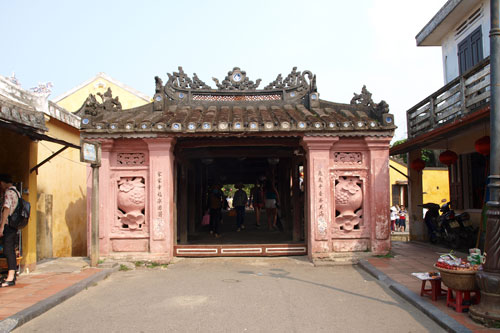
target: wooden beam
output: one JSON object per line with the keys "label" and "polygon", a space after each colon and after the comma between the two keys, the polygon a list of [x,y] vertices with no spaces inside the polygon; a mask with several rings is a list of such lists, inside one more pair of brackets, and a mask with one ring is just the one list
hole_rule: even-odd
{"label": "wooden beam", "polygon": [[293,241],[299,241],[301,236],[301,232],[300,228],[302,216],[301,217],[302,209],[300,199],[299,168],[298,157],[294,157],[292,164],[292,190],[293,212],[293,229],[292,236]]}
{"label": "wooden beam", "polygon": [[181,244],[187,244],[188,238],[188,209],[187,205],[188,199],[188,188],[187,173],[187,169],[185,166],[181,166],[179,171],[180,173],[180,182],[178,190],[180,193],[179,215],[180,241]]}
{"label": "wooden beam", "polygon": [[255,147],[270,146],[277,147],[275,146],[292,147],[299,147],[300,143],[299,138],[265,138],[262,137],[258,138],[236,138],[214,139],[210,139],[204,138],[200,140],[187,140],[183,141],[179,140],[176,144],[176,148],[182,148],[180,149],[191,148],[220,147],[237,146],[246,146]]}
{"label": "wooden beam", "polygon": [[62,152],[68,148],[68,146],[64,146],[56,152],[29,170],[31,174],[35,170],[38,175],[38,169],[43,165],[48,162],[54,157]]}

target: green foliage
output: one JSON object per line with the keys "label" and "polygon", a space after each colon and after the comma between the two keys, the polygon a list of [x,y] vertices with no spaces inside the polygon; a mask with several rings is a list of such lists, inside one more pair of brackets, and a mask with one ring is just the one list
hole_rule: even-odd
{"label": "green foliage", "polygon": [[375,255],[375,257],[380,258],[394,258],[395,255],[390,251],[387,254],[383,255]]}
{"label": "green foliage", "polygon": [[[426,149],[422,149],[421,152],[421,158],[425,163],[427,167],[434,167],[438,166],[438,162],[435,157],[433,150]],[[401,155],[396,155],[397,158],[401,160],[406,164],[408,164],[407,158],[407,154],[399,154]],[[393,143],[392,146],[393,147],[400,144],[404,143],[408,140],[406,139],[401,139],[403,140],[398,140]]]}
{"label": "green foliage", "polygon": [[156,262],[152,262],[145,265],[147,266],[145,267],[150,268],[155,268],[159,266],[160,266],[160,264]]}
{"label": "green foliage", "polygon": [[119,271],[126,271],[130,270],[130,268],[123,264],[120,264]]}
{"label": "green foliage", "polygon": [[[226,184],[222,186],[222,192],[223,192],[225,196],[229,197],[233,197],[233,196],[237,189],[233,186],[236,184]],[[252,184],[243,184],[243,189],[247,194],[247,196],[250,196],[250,191],[253,186]]]}
{"label": "green foliage", "polygon": [[137,261],[134,263],[136,267],[139,267],[144,265],[144,262],[142,261]]}

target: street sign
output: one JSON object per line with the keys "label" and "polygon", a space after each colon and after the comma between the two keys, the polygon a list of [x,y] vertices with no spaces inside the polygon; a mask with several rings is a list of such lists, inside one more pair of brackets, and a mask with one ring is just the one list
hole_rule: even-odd
{"label": "street sign", "polygon": [[95,166],[99,166],[101,161],[101,154],[100,143],[91,141],[83,140],[82,138],[81,143],[80,160],[83,162],[89,163]]}

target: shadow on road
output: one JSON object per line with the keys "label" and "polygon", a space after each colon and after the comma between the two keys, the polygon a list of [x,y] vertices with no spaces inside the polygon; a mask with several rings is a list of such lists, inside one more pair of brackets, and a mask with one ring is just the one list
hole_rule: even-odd
{"label": "shadow on road", "polygon": [[266,274],[258,273],[251,271],[239,271],[238,273],[242,274],[260,276],[265,276],[273,278],[281,278],[304,283],[321,287],[340,292],[350,295],[359,297],[379,302],[390,305],[399,306],[398,302],[387,301],[365,295],[346,290],[332,286],[324,284],[311,281],[304,280],[302,279],[296,278],[290,275],[291,273],[283,269],[275,269],[269,269],[270,272]]}

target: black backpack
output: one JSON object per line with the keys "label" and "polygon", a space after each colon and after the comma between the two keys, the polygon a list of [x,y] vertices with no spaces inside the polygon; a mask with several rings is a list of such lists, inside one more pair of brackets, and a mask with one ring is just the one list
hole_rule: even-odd
{"label": "black backpack", "polygon": [[9,190],[13,190],[17,194],[18,198],[18,202],[16,207],[13,213],[8,218],[8,223],[10,227],[17,229],[21,229],[25,227],[28,223],[30,214],[30,207],[31,209],[30,203],[24,200],[21,196],[18,191],[12,188]]}

